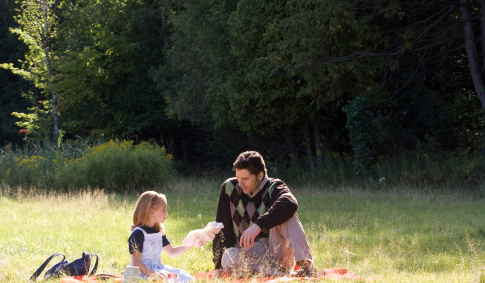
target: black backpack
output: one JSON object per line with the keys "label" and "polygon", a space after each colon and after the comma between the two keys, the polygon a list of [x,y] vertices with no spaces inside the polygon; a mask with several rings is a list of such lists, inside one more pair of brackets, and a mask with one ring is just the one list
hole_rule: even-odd
{"label": "black backpack", "polygon": [[42,272],[50,261],[55,257],[60,255],[64,258],[54,265],[48,270],[44,273],[44,280],[46,279],[58,277],[62,275],[73,276],[88,275],[91,264],[91,260],[92,256],[96,256],[96,261],[94,266],[90,274],[90,276],[94,275],[97,270],[98,262],[98,255],[89,253],[83,252],[82,257],[73,261],[69,263],[65,258],[65,255],[60,253],[56,253],[47,258],[45,262],[40,266],[30,278],[29,281],[36,281],[37,278]]}

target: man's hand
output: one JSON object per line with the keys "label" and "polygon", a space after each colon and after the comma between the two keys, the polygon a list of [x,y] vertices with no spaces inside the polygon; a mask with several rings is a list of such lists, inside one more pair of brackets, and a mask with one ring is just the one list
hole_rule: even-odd
{"label": "man's hand", "polygon": [[254,242],[257,235],[261,232],[261,228],[258,225],[254,224],[253,224],[246,230],[244,232],[241,236],[240,240],[241,246],[242,246],[247,249],[254,247]]}

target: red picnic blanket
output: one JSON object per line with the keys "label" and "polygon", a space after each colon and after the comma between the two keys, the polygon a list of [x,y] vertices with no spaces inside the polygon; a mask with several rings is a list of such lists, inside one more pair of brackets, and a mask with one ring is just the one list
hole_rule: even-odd
{"label": "red picnic blanket", "polygon": [[[356,275],[351,271],[345,268],[335,268],[331,269],[326,269],[317,272],[317,277],[313,278],[293,277],[265,277],[233,278],[229,276],[225,276],[224,279],[234,279],[241,283],[257,280],[258,283],[272,283],[285,282],[297,280],[314,280],[329,279],[335,281],[339,281],[343,279],[352,279],[364,282],[370,282],[380,278],[381,276],[370,278],[364,278]],[[76,276],[66,277],[62,279],[61,283],[96,283],[98,278],[96,277],[104,275],[95,275],[93,276]],[[196,272],[196,278],[200,281],[213,281],[213,274],[214,270],[207,272]],[[115,276],[111,278],[115,282],[122,282],[123,278],[120,276]],[[294,270],[298,270],[299,266],[295,266]],[[99,277],[105,279],[105,277]]]}
{"label": "red picnic blanket", "polygon": [[[98,279],[102,279],[107,280],[106,276],[101,275],[87,276],[83,275],[85,276],[69,276],[62,279],[61,283],[90,283],[97,282],[98,277],[101,277]],[[110,277],[109,279],[115,282],[122,282],[123,278],[120,276],[108,276]],[[104,282],[102,281],[100,280],[100,282]]]}
{"label": "red picnic blanket", "polygon": [[[369,282],[380,279],[381,276],[370,278],[365,278],[358,276],[354,273],[346,268],[333,268],[329,269],[325,269],[317,272],[317,277],[313,278],[293,277],[258,277],[240,278],[236,279],[226,275],[222,278],[227,279],[234,279],[242,283],[256,280],[259,283],[271,283],[284,282],[298,280],[314,280],[329,279],[335,281],[339,281],[345,279],[351,279],[358,280],[364,282]],[[212,275],[213,275],[214,270],[208,272],[196,272],[196,278],[201,281],[203,280],[210,281],[214,279]],[[299,266],[295,266],[294,270],[298,270]]]}

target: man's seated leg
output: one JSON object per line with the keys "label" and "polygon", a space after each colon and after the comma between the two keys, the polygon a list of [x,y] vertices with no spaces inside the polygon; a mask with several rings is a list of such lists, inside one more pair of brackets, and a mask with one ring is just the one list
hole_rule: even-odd
{"label": "man's seated leg", "polygon": [[236,277],[261,276],[282,276],[286,274],[270,265],[268,259],[268,239],[262,239],[258,242],[254,244],[256,245],[248,250],[241,248],[229,248],[224,253],[221,260],[222,268],[233,276]]}
{"label": "man's seated leg", "polygon": [[245,261],[244,257],[241,253],[241,249],[239,248],[230,248],[226,250],[225,250],[222,256],[221,263],[222,267],[225,271],[230,273],[233,274],[237,273],[240,268],[241,270],[241,261]]}
{"label": "man's seated leg", "polygon": [[302,226],[296,214],[286,222],[270,230],[269,238],[270,244],[270,257],[275,261],[280,262],[281,265],[290,270],[293,268],[295,258],[298,265],[303,271],[299,272],[306,277],[316,277],[316,269],[314,265],[308,241]]}

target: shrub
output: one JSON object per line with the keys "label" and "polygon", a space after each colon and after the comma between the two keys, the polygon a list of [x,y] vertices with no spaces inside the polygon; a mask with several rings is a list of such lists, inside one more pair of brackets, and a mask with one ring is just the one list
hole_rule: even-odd
{"label": "shrub", "polygon": [[105,143],[77,148],[70,146],[58,150],[47,147],[36,146],[36,150],[29,151],[25,150],[12,153],[0,153],[0,183],[14,187],[18,186],[60,190],[76,190],[88,188],[101,188],[107,191],[117,192],[131,190],[138,190],[166,185],[172,178],[172,157],[166,154],[165,148],[143,142],[134,146],[132,141],[112,141]]}
{"label": "shrub", "polygon": [[65,165],[56,174],[56,179],[59,187],[65,189],[73,189],[90,187],[94,188],[96,187],[103,188],[108,191],[124,191],[136,189],[149,188],[166,185],[172,178],[171,156],[166,154],[165,148],[143,142],[134,146],[132,141],[124,141],[120,142],[112,140],[106,143],[93,147],[89,147],[86,153],[81,158],[68,160]]}
{"label": "shrub", "polygon": [[357,175],[362,175],[374,160],[372,154],[372,144],[375,139],[374,135],[376,131],[374,131],[372,122],[373,118],[373,113],[367,109],[365,98],[358,97],[349,102],[347,106],[342,108],[342,112],[346,113],[347,119],[346,127],[349,132],[349,136],[354,154],[353,167],[354,173]]}

